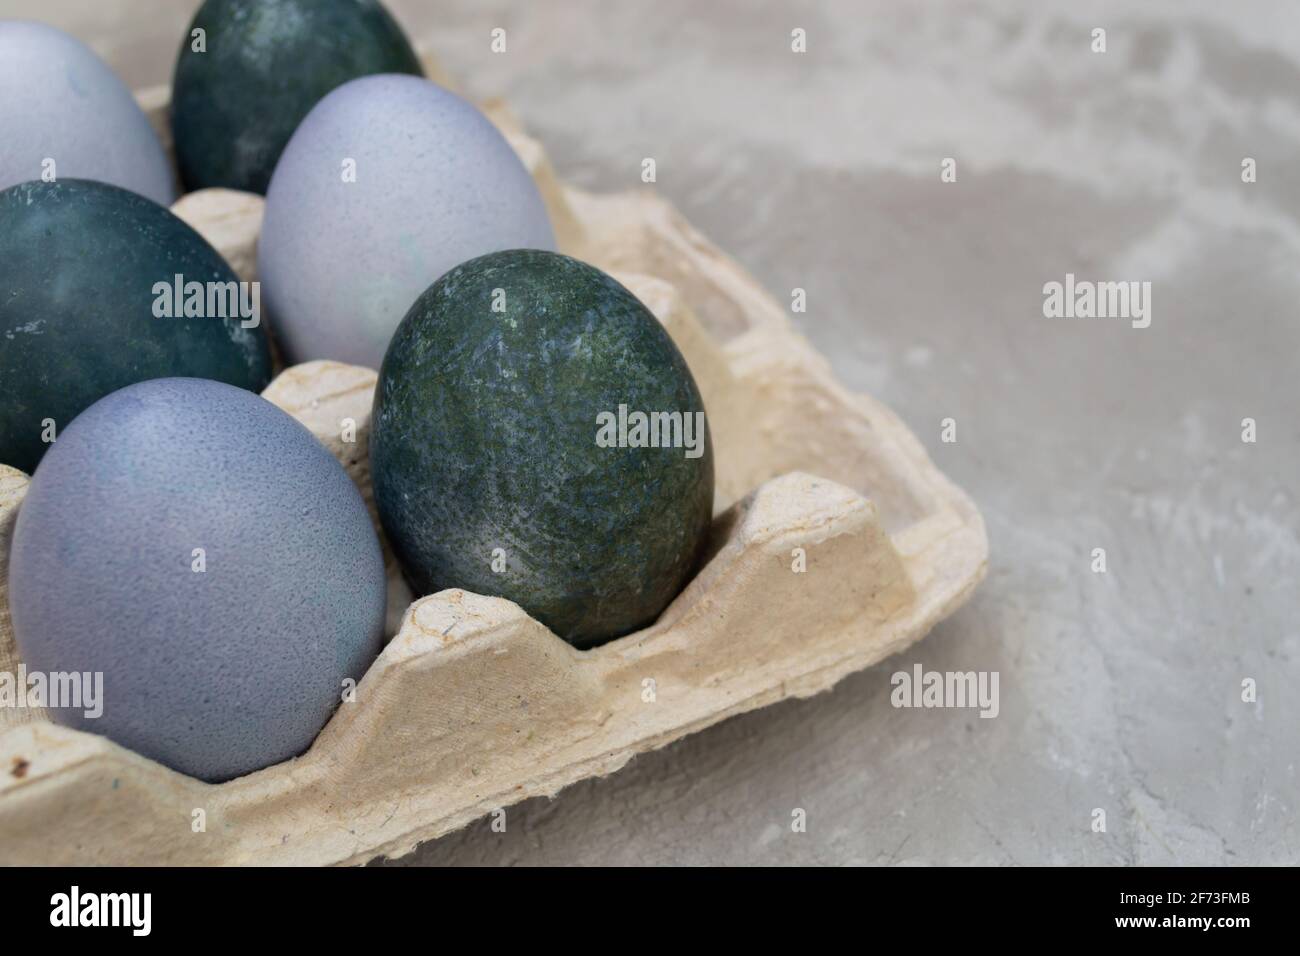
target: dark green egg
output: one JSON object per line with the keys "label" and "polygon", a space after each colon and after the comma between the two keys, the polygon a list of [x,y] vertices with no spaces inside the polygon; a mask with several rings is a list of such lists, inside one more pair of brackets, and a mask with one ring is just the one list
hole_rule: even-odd
{"label": "dark green egg", "polygon": [[[372,0],[207,0],[197,13],[182,44],[173,78],[172,125],[177,160],[186,189],[222,187],[264,194],[278,158],[299,123],[328,92],[355,78],[378,73],[422,74],[420,63],[403,31],[382,5]],[[202,51],[194,33],[201,30]]]}
{"label": "dark green egg", "polygon": [[[389,345],[376,390],[370,451],[375,497],[384,527],[413,587],[421,594],[453,587],[508,598],[576,647],[591,646],[651,624],[690,579],[700,560],[711,518],[714,472],[702,400],[686,362],[659,322],[630,291],[598,269],[557,253],[515,250],[478,257],[449,271],[415,301]],[[657,413],[654,448],[635,414]]]}
{"label": "dark green egg", "polygon": [[[241,287],[227,263],[200,235],[166,209],[130,191],[96,182],[70,179],[55,183],[29,182],[0,192],[0,462],[31,473],[54,437],[84,409],[111,392],[135,382],[162,377],[204,377],[258,392],[267,385],[272,368],[268,340],[262,324],[253,325],[239,303],[257,304],[250,287]],[[187,285],[190,293],[191,314],[185,315]]]}

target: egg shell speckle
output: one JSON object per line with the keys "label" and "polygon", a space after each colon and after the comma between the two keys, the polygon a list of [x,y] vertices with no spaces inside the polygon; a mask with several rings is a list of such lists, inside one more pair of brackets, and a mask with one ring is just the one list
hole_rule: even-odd
{"label": "egg shell speckle", "polygon": [[[298,422],[259,396],[215,381],[171,378],[127,386],[96,403],[67,428],[36,472],[15,526],[9,580],[13,628],[28,671],[103,672],[103,715],[87,719],[81,709],[51,709],[56,722],[97,733],[186,774],[213,782],[229,779],[297,755],[308,747],[342,698],[344,678],[359,680],[380,649],[385,608],[385,580],[380,546],[360,494],[336,459]],[[195,571],[195,549],[203,549],[204,571]]]}
{"label": "egg shell speckle", "polygon": [[50,26],[29,21],[0,20],[0,189],[46,176],[45,160],[54,160],[53,174],[60,178],[92,179],[129,189],[165,206],[175,201],[173,175],[162,146],[132,94],[104,62],[80,41]]}
{"label": "egg shell speckle", "polygon": [[[258,263],[268,314],[291,362],[331,359],[378,369],[393,332],[416,298],[445,272],[469,258],[509,248],[555,249],[555,239],[542,198],[523,164],[497,129],[472,104],[429,81],[408,76],[386,75],[357,79],[330,93],[303,121],[284,152],[269,188]],[[355,162],[355,181],[347,181],[345,161]]]}

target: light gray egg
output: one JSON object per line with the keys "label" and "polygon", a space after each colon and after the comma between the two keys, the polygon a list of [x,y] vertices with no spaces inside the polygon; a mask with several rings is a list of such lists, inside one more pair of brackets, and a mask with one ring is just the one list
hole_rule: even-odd
{"label": "light gray egg", "polygon": [[0,190],[26,181],[45,179],[90,179],[125,188],[167,207],[175,200],[174,177],[163,148],[147,117],[123,83],[85,44],[50,26],[28,21],[0,20]]}
{"label": "light gray egg", "polygon": [[355,79],[328,94],[298,127],[280,159],[270,183],[258,255],[264,305],[290,362],[330,359],[378,369],[393,331],[418,297],[444,273],[464,261],[490,252],[519,248],[555,250],[555,237],[542,199],[529,174],[500,132],[471,103],[423,78],[388,74]]}
{"label": "light gray egg", "polygon": [[96,402],[65,428],[39,465],[18,515],[10,554],[9,593],[14,635],[29,673],[84,675],[80,705],[50,708],[55,721],[107,737],[156,761],[206,781],[223,781],[284,760],[305,750],[380,650],[387,591],[381,549],[363,499],[339,462],[300,423],[266,400],[240,388],[199,378],[165,378],[130,385]]}

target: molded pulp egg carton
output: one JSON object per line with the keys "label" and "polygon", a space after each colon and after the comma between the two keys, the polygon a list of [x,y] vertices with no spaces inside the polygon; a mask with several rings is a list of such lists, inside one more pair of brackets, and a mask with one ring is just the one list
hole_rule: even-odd
{"label": "molded pulp egg carton", "polygon": [[[563,251],[609,270],[658,315],[684,354],[703,394],[714,441],[717,496],[709,559],[655,625],[592,650],[576,651],[508,601],[454,589],[412,602],[389,555],[391,640],[360,682],[355,703],[343,703],[305,755],[221,785],[199,783],[97,736],[54,725],[38,711],[0,708],[0,863],[135,864],[334,864],[397,856],[498,808],[618,769],[635,756],[744,711],[820,691],[920,639],[969,596],[986,572],[987,543],[982,519],[970,500],[934,467],[919,442],[887,407],[838,385],[825,359],[794,331],[776,300],[651,191],[598,196],[560,184],[540,145],[523,134],[507,109],[496,102],[485,107],[532,172],[547,203]],[[342,461],[372,507],[366,450],[375,371],[319,360],[285,369],[263,394],[309,427]],[[221,251],[245,280],[253,278],[263,199],[222,189],[184,196],[173,208]],[[6,594],[8,544],[28,477],[0,465],[0,671],[18,672]],[[166,142],[168,90],[139,94]],[[356,443],[341,441],[342,420],[356,421]],[[207,819],[203,833],[191,827],[199,808]],[[450,86],[433,62],[427,75]],[[807,570],[795,573],[799,548]]]}

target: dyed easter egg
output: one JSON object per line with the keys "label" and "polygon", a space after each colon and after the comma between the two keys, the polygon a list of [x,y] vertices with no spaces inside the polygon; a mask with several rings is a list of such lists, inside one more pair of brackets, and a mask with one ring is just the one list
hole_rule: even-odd
{"label": "dyed easter egg", "polygon": [[455,266],[420,297],[403,320],[384,359],[375,398],[370,452],[375,498],[386,533],[414,588],[422,594],[453,587],[510,599],[576,647],[591,646],[651,624],[695,572],[710,525],[715,474],[701,397],[684,359],[657,319],[624,286],[594,267],[555,253],[507,250]]}
{"label": "dyed easter egg", "polygon": [[165,206],[175,201],[173,175],[160,141],[129,90],[86,45],[55,28],[35,22],[0,20],[0,190],[29,180],[73,178],[92,179],[129,189]]}
{"label": "dyed easter egg", "polygon": [[543,201],[530,176],[502,135],[472,104],[430,82],[405,76],[376,76],[353,81],[328,95],[300,126],[283,155],[269,189],[258,255],[268,312],[287,355],[295,362],[326,358],[378,369],[391,335],[416,298],[447,270],[474,256],[509,248],[554,249],[555,241]]}
{"label": "dyed easter egg", "polygon": [[196,15],[181,48],[173,79],[172,125],[177,159],[187,189],[221,187],[264,194],[282,150],[301,121],[327,93],[350,80],[377,73],[422,74],[421,64],[400,27],[377,0],[206,0]]}
{"label": "dyed easter egg", "polygon": [[96,400],[125,385],[152,378],[181,375],[209,378],[259,392],[269,382],[271,359],[256,290],[241,284],[221,256],[197,233],[163,207],[126,190],[95,182],[63,179],[56,183],[25,183],[0,192],[0,462],[30,473],[62,428]]}
{"label": "dyed easter egg", "polygon": [[98,707],[55,707],[49,712],[57,722],[107,737],[169,767],[209,782],[229,779],[295,756],[308,747],[344,695],[346,679],[359,680],[380,649],[385,607],[385,579],[380,546],[361,496],[337,460],[298,422],[262,398],[232,386],[202,379],[168,378],[131,385],[93,404],[66,429],[33,478],[16,523],[10,557],[9,593],[14,632],[28,672],[102,674]]}

